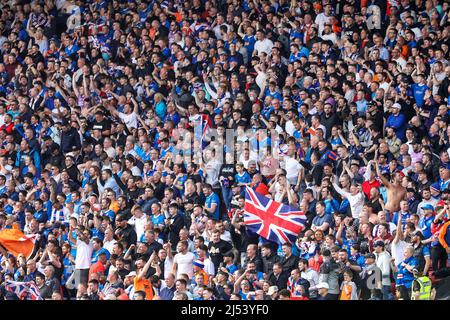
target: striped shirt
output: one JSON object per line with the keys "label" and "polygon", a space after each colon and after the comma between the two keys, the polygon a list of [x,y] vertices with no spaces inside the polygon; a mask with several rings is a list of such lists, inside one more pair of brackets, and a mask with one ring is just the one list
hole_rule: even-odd
{"label": "striped shirt", "polygon": [[52,209],[51,213],[50,222],[53,223],[58,222],[56,221],[62,222],[60,223],[66,222],[65,215],[63,210],[60,210]]}

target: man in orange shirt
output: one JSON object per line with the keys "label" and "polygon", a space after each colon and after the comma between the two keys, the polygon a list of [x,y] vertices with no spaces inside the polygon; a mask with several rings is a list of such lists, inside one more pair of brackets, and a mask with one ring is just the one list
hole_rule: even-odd
{"label": "man in orange shirt", "polygon": [[140,291],[144,291],[146,295],[144,300],[153,300],[154,293],[153,288],[150,281],[147,277],[147,272],[153,261],[155,257],[155,251],[154,251],[148,261],[143,266],[143,259],[141,258],[136,261],[137,271],[137,275],[134,279],[134,288],[135,292]]}
{"label": "man in orange shirt", "polygon": [[104,274],[106,270],[106,267],[108,260],[105,252],[103,252],[99,254],[99,258],[97,262],[91,265],[90,269],[89,270],[89,279],[91,279],[91,275],[94,273]]}
{"label": "man in orange shirt", "polygon": [[201,260],[197,260],[193,262],[193,268],[194,272],[193,281],[195,281],[195,278],[199,275],[201,275],[203,278],[204,284],[206,284],[206,286],[209,282],[209,276],[204,270],[204,265],[202,261]]}

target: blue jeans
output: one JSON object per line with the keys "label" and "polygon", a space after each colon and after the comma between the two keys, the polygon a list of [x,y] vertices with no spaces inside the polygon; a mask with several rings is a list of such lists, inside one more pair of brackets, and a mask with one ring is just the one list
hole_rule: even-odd
{"label": "blue jeans", "polygon": [[233,194],[231,189],[227,187],[221,186],[222,195],[226,206],[227,210],[230,210],[231,208],[231,202],[233,195]]}
{"label": "blue jeans", "polygon": [[391,292],[391,286],[389,285],[383,285],[382,290],[383,300],[393,300],[393,294]]}

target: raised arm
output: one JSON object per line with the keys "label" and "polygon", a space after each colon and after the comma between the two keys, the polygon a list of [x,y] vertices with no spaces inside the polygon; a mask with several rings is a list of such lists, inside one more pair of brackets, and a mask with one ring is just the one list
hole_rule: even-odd
{"label": "raised arm", "polygon": [[396,233],[394,238],[393,241],[394,244],[398,243],[401,240],[403,240],[403,234],[402,229],[401,216],[402,215],[398,214],[398,218],[397,225]]}
{"label": "raised arm", "polygon": [[246,276],[247,274],[247,270],[245,270],[241,276],[237,279],[234,285],[234,293],[237,294],[238,294],[240,289],[240,285],[243,280]]}
{"label": "raised arm", "polygon": [[139,273],[137,276],[138,281],[139,280],[145,278],[145,276],[150,266],[151,265],[155,255],[156,250],[155,252],[154,250],[151,256],[146,263],[143,268]]}
{"label": "raised arm", "polygon": [[123,258],[125,259],[123,260],[129,260],[129,259],[131,256],[131,252],[134,248],[135,250],[135,244],[131,244],[127,251],[126,252]]}
{"label": "raised arm", "polygon": [[334,188],[341,196],[345,196],[347,198],[352,195],[348,192],[339,187],[334,181],[332,184]]}
{"label": "raised arm", "polygon": [[369,181],[371,176],[372,169],[372,165],[373,161],[371,160],[370,160],[367,165],[366,168],[366,172],[365,170],[364,177],[363,175],[365,181]]}
{"label": "raised arm", "polygon": [[137,116],[139,113],[139,106],[135,99],[134,98],[133,96],[131,99],[131,100],[133,104],[134,108],[133,107],[133,111]]}
{"label": "raised arm", "polygon": [[348,148],[350,145],[347,141],[342,134],[342,130],[340,129],[339,128],[338,133],[339,137],[341,140],[343,144],[344,145]]}
{"label": "raised arm", "polygon": [[72,85],[75,95],[78,97],[80,94],[77,87],[75,77],[76,77],[76,73],[74,73],[72,77]]}
{"label": "raised arm", "polygon": [[218,97],[217,92],[216,92],[210,87],[207,74],[205,73],[203,76],[205,87],[205,88],[208,93],[213,99],[217,99]]}
{"label": "raised arm", "polygon": [[296,204],[293,197],[291,193],[291,187],[289,182],[286,178],[286,191],[288,198],[289,203],[290,205],[294,205]]}
{"label": "raised arm", "polygon": [[340,244],[344,243],[343,242],[342,235],[342,233],[344,229],[344,221],[341,221],[340,225],[339,226],[338,230],[336,234],[336,239],[339,243]]}
{"label": "raised arm", "polygon": [[390,188],[392,186],[388,179],[387,179],[382,175],[378,165],[377,163],[375,166],[377,174],[377,175],[381,181],[386,187],[386,188]]}

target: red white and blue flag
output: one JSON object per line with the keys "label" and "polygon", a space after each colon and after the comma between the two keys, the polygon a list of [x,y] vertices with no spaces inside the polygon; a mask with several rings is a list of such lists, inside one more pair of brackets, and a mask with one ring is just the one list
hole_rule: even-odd
{"label": "red white and blue flag", "polygon": [[6,281],[5,287],[8,291],[13,293],[17,295],[17,297],[21,300],[43,300],[37,287],[33,282],[24,282],[10,281]]}
{"label": "red white and blue flag", "polygon": [[202,114],[199,116],[201,116],[202,134],[202,141],[206,137],[212,127],[212,122],[210,117],[206,114]]}
{"label": "red white and blue flag", "polygon": [[303,212],[296,208],[272,200],[260,194],[247,186],[245,192],[244,219],[244,223],[249,230],[258,234],[267,240],[281,244],[288,243],[294,243],[299,233],[305,228],[305,224],[307,219]]}

